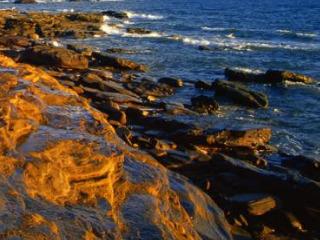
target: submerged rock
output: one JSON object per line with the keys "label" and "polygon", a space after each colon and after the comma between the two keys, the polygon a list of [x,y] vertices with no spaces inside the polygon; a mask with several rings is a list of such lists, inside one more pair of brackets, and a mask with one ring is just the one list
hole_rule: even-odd
{"label": "submerged rock", "polygon": [[255,108],[259,108],[260,107],[264,108],[268,107],[268,99],[266,95],[262,93],[253,91],[244,86],[243,85],[232,82],[221,80],[217,80],[213,85],[215,91],[217,95],[222,96],[228,98],[232,100],[237,104]]}
{"label": "submerged rock", "polygon": [[147,154],[131,148],[119,138],[102,113],[91,107],[88,101],[80,97],[73,91],[60,85],[55,79],[41,70],[25,64],[20,65],[5,57],[0,56],[0,66],[16,69],[16,75],[1,72],[0,81],[1,110],[0,115],[1,122],[0,129],[0,220],[1,224],[0,235],[5,238],[42,239],[194,239],[232,239],[223,213],[209,197],[182,177],[167,170]]}

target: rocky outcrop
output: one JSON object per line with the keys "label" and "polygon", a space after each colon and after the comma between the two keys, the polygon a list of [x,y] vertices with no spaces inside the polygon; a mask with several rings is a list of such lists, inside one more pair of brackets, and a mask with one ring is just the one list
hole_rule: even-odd
{"label": "rocky outcrop", "polygon": [[0,74],[0,120],[0,159],[1,163],[0,174],[0,220],[1,224],[0,235],[2,239],[16,238],[33,239],[231,239],[228,226],[221,211],[209,197],[192,185],[184,178],[167,170],[148,155],[131,148],[119,139],[104,115],[90,106],[88,102],[73,91],[59,84],[55,79],[39,69],[23,64],[17,64],[7,57],[0,56],[0,65],[8,70]]}
{"label": "rocky outcrop", "polygon": [[315,80],[310,77],[300,74],[287,71],[273,70],[269,70],[265,73],[255,73],[238,70],[237,70],[226,68],[225,71],[225,75],[228,80],[233,81],[246,82],[263,83],[267,83],[274,84],[290,82],[301,83],[309,84],[315,82],[313,81]]}
{"label": "rocky outcrop", "polygon": [[237,83],[221,80],[217,80],[214,84],[213,86],[215,91],[217,95],[222,96],[228,98],[232,100],[237,104],[246,106],[251,107],[257,108],[261,107],[264,108],[268,107],[268,99],[266,95],[262,93],[253,91],[242,85]]}
{"label": "rocky outcrop", "polygon": [[25,50],[22,54],[21,61],[31,63],[37,65],[42,65],[46,66],[63,68],[78,69],[87,69],[89,65],[88,59],[84,56],[71,50],[64,48],[48,46],[39,45]]}

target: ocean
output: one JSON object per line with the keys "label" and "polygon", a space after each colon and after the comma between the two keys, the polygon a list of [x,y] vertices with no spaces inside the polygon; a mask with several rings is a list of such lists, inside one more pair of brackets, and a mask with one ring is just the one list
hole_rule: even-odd
{"label": "ocean", "polygon": [[[46,2],[42,1],[38,4],[19,5],[1,1],[0,8],[15,8],[25,10],[58,11],[66,12],[115,10],[128,12],[129,19],[123,21],[105,17],[105,24],[101,27],[108,35],[84,40],[79,42],[93,45],[103,51],[110,48],[120,48],[130,50],[130,54],[121,54],[121,56],[149,65],[151,70],[147,74],[153,77],[174,76],[180,77],[188,83],[173,96],[164,101],[189,103],[191,97],[202,94],[211,96],[214,92],[197,90],[192,86],[193,81],[201,80],[211,82],[218,78],[222,78],[225,67],[240,69],[251,72],[258,72],[270,69],[283,69],[308,75],[320,81],[320,1],[312,0],[209,0],[113,0],[115,1]],[[312,85],[297,85],[278,86],[249,84],[249,87],[267,93],[271,106],[267,109],[252,110],[223,103],[217,114],[206,116],[173,116],[184,122],[191,122],[205,128],[231,128],[236,129],[258,127],[271,127],[273,131],[272,143],[282,151],[294,155],[305,155],[318,158],[320,154],[320,82]],[[129,34],[124,30],[128,27],[140,27],[153,31],[147,35]],[[198,46],[207,46],[211,51],[200,51]],[[64,42],[74,42],[76,40],[68,39]]]}

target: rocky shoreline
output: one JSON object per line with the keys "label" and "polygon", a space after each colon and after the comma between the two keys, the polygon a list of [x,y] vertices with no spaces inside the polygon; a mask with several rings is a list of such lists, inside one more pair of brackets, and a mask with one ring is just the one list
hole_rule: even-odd
{"label": "rocky shoreline", "polygon": [[[194,88],[212,91],[212,97],[201,95],[192,98],[189,105],[164,102],[160,99],[174,94],[178,88],[185,87],[182,79],[165,76],[157,80],[147,76],[148,66],[105,53],[86,45],[58,44],[56,39],[97,37],[105,34],[101,29],[104,15],[125,19],[125,14],[111,11],[95,13],[54,13],[7,11],[0,11],[0,28],[1,66],[16,70],[5,70],[1,75],[1,135],[1,158],[7,167],[1,172],[3,199],[11,199],[8,188],[20,192],[14,201],[14,214],[8,211],[9,200],[4,200],[1,220],[5,226],[0,235],[7,238],[18,236],[33,239],[42,235],[50,239],[80,238],[94,239],[318,239],[320,235],[320,190],[319,159],[312,159],[302,156],[290,156],[269,145],[273,130],[267,128],[238,130],[230,129],[201,129],[191,124],[187,124],[167,116],[214,114],[226,100],[239,107],[267,109],[269,102],[267,95],[250,89],[245,83],[251,82],[275,85],[283,84],[287,81],[312,84],[315,80],[302,75],[285,71],[270,70],[262,74],[253,74],[230,69],[225,70],[226,80],[217,80],[211,83],[199,81],[194,83]],[[20,229],[13,229],[5,220],[8,215],[15,221],[21,222]],[[270,156],[277,156],[281,161],[281,165],[275,165],[267,161]],[[18,200],[31,202],[24,209]],[[107,210],[100,207],[99,200],[104,199]],[[141,29],[132,29],[135,33],[145,34]],[[58,223],[53,220],[57,215],[62,216]],[[196,187],[180,175],[187,177]],[[27,225],[24,215],[29,216]]]}

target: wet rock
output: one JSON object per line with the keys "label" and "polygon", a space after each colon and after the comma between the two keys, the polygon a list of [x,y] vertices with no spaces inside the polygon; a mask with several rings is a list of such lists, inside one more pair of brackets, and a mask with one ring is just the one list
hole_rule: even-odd
{"label": "wet rock", "polygon": [[206,90],[210,90],[212,89],[212,85],[206,82],[200,80],[194,83],[195,87],[195,88],[200,89]]}
{"label": "wet rock", "polygon": [[161,78],[157,81],[160,83],[166,84],[173,87],[177,88],[179,87],[183,87],[184,84],[182,79],[169,77],[163,77],[165,78]]}
{"label": "wet rock", "polygon": [[315,159],[303,156],[291,156],[284,154],[284,156],[282,162],[283,166],[299,171],[299,173],[316,181],[320,181],[320,160]]}
{"label": "wet rock", "polygon": [[34,0],[15,0],[15,2],[13,3],[20,4],[33,4],[38,2]]}
{"label": "wet rock", "polygon": [[139,64],[127,59],[119,58],[100,53],[96,52],[93,52],[92,57],[93,55],[94,60],[92,63],[93,66],[105,66],[112,67],[116,69],[125,70],[126,70],[147,71],[147,67],[144,65]]}
{"label": "wet rock", "polygon": [[198,47],[199,50],[204,51],[210,51],[211,49],[211,48],[205,45],[202,45]]}
{"label": "wet rock", "polygon": [[191,100],[192,106],[194,111],[201,113],[211,114],[218,110],[219,109],[219,105],[218,104],[214,99],[213,97],[209,97],[202,95],[199,96],[191,98]]}
{"label": "wet rock", "polygon": [[229,200],[233,203],[240,205],[240,207],[245,207],[248,212],[249,213],[256,216],[264,215],[266,213],[277,207],[277,202],[275,198],[274,197],[267,194],[261,193],[253,193],[251,194],[240,194],[232,196]]}
{"label": "wet rock", "polygon": [[243,71],[226,68],[224,73],[225,73],[226,78],[230,81],[249,82],[255,82],[257,83],[262,82],[260,83],[266,82],[266,78],[265,74],[261,73],[263,74],[254,73]]}
{"label": "wet rock", "polygon": [[0,173],[0,208],[1,236],[26,239],[97,239],[127,239],[131,238],[154,239],[211,239],[232,240],[230,230],[222,212],[208,196],[180,175],[170,172],[146,153],[131,148],[116,135],[114,130],[103,114],[90,106],[89,102],[68,88],[64,87],[55,79],[41,70],[26,64],[20,65],[5,57],[0,56],[0,65],[6,68],[13,68],[17,70],[15,75],[0,75],[0,88],[1,104],[0,119],[4,119],[0,125],[0,158],[1,162]]}
{"label": "wet rock", "polygon": [[109,53],[124,54],[135,54],[138,52],[135,50],[126,49],[120,48],[112,48],[105,50]]}
{"label": "wet rock", "polygon": [[310,77],[304,75],[291,72],[287,71],[269,70],[268,70],[265,75],[266,78],[268,82],[273,83],[285,83],[286,81],[293,82],[309,84],[315,82],[313,81],[315,80]]}
{"label": "wet rock", "polygon": [[128,14],[124,12],[120,12],[109,10],[107,11],[103,11],[101,12],[102,14],[107,16],[116,18],[121,19],[129,19],[129,18]]}
{"label": "wet rock", "polygon": [[198,113],[187,108],[188,106],[187,107],[182,104],[178,103],[170,102],[162,102],[158,105],[166,111],[166,113],[173,115],[195,115]]}
{"label": "wet rock", "polygon": [[139,34],[141,35],[153,33],[151,32],[153,31],[142,28],[128,28],[126,29],[127,33],[134,34]]}
{"label": "wet rock", "polygon": [[162,84],[154,82],[144,78],[139,81],[136,81],[125,84],[126,88],[132,91],[141,96],[148,97],[148,96],[161,97],[172,95],[174,91],[174,89],[170,86],[166,84]]}
{"label": "wet rock", "polygon": [[232,100],[237,104],[249,107],[257,108],[261,107],[264,108],[268,107],[268,99],[266,95],[262,93],[253,91],[244,86],[243,85],[232,82],[222,80],[218,80],[214,82],[213,86],[215,91],[217,95],[222,96],[228,98]]}
{"label": "wet rock", "polygon": [[28,63],[52,67],[68,68],[75,69],[88,69],[88,59],[82,55],[70,50],[64,48],[56,47],[52,47],[41,45],[42,46],[37,46],[27,49],[23,52],[21,60]]}
{"label": "wet rock", "polygon": [[142,119],[150,114],[149,113],[149,112],[144,110],[140,108],[134,107],[129,107],[125,110],[126,112],[126,114],[130,117],[128,118],[135,119]]}
{"label": "wet rock", "polygon": [[67,49],[74,51],[78,53],[87,57],[91,57],[93,50],[93,48],[89,46],[77,44],[68,44],[67,47]]}

